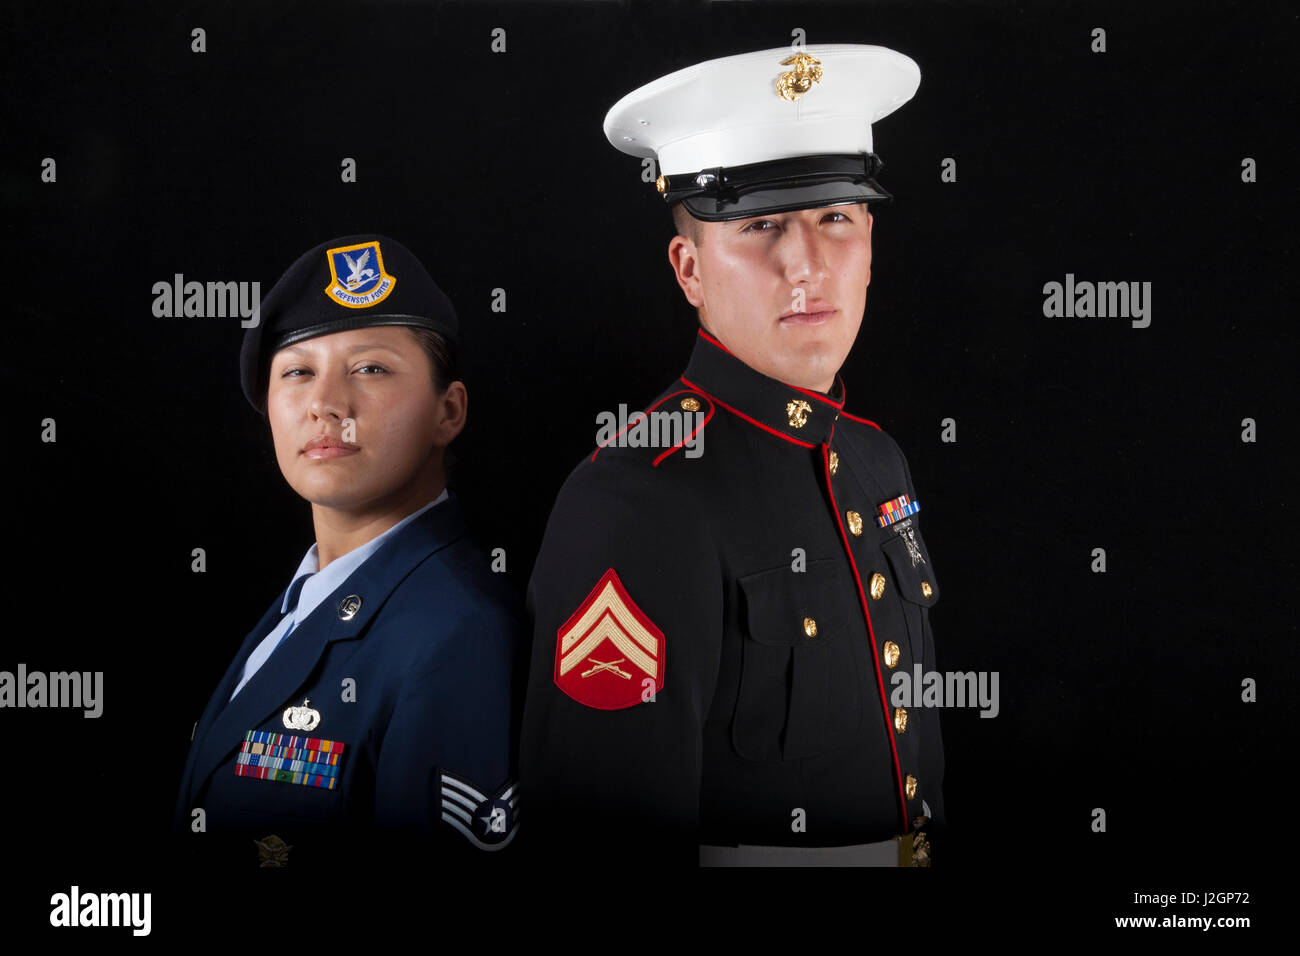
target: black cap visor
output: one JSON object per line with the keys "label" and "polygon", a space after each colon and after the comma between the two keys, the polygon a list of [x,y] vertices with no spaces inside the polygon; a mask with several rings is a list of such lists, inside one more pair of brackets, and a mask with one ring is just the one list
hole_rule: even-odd
{"label": "black cap visor", "polygon": [[661,178],[663,197],[669,203],[681,201],[694,217],[702,221],[719,222],[803,209],[887,200],[893,197],[873,179],[884,164],[875,153],[818,154],[729,167],[715,167],[685,174],[675,174]]}
{"label": "black cap visor", "polygon": [[705,196],[690,197],[681,201],[693,218],[709,222],[721,222],[805,209],[888,200],[893,197],[872,179],[861,183],[826,183],[774,189],[759,189],[738,193],[733,199]]}

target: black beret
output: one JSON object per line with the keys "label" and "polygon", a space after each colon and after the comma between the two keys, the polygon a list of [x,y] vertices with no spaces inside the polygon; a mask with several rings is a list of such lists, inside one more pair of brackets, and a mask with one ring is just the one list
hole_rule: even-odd
{"label": "black beret", "polygon": [[301,255],[279,279],[261,303],[258,324],[246,329],[240,355],[241,387],[250,404],[264,414],[268,372],[271,360],[279,349],[308,338],[366,327],[385,325],[402,325],[429,329],[456,343],[458,322],[452,303],[434,282],[418,259],[403,245],[387,237],[372,234],[341,237],[326,242]]}

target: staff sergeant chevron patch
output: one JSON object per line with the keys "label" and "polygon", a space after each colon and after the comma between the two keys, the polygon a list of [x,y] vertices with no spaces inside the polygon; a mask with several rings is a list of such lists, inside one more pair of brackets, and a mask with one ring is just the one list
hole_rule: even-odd
{"label": "staff sergeant chevron patch", "polygon": [[498,850],[509,844],[517,833],[519,813],[517,784],[509,779],[495,794],[489,796],[475,787],[471,782],[444,769],[440,773],[442,820],[460,832],[477,848],[488,851]]}
{"label": "staff sergeant chevron patch", "polygon": [[633,601],[614,570],[610,568],[600,579],[582,604],[557,632],[554,681],[563,692],[580,703],[596,709],[613,710],[630,707],[649,697],[643,694],[650,680],[656,693],[664,687],[664,635]]}

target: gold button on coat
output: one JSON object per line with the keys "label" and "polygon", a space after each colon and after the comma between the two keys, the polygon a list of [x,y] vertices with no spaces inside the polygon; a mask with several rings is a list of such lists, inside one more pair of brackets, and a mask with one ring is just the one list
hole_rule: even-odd
{"label": "gold button on coat", "polygon": [[839,457],[835,451],[830,451],[829,456],[829,470],[832,476],[838,472]]}
{"label": "gold button on coat", "polygon": [[905,790],[907,798],[911,799],[915,798],[917,792],[918,784],[917,778],[910,774],[905,777]]}
{"label": "gold button on coat", "polygon": [[892,668],[896,667],[900,658],[900,648],[894,641],[887,641],[884,646],[884,650],[885,660],[887,667]]}
{"label": "gold button on coat", "polygon": [[878,600],[882,597],[886,589],[886,578],[878,572],[873,574],[870,580],[870,594],[873,599]]}
{"label": "gold button on coat", "polygon": [[815,620],[809,617],[804,617],[803,624],[804,632],[808,638],[812,638],[816,636],[817,632],[817,626]]}
{"label": "gold button on coat", "polygon": [[897,707],[894,713],[894,724],[896,731],[900,734],[904,733],[907,726],[908,714],[905,708]]}
{"label": "gold button on coat", "polygon": [[853,535],[858,536],[862,534],[863,524],[860,514],[851,510],[846,513],[849,529]]}
{"label": "gold button on coat", "polygon": [[693,397],[686,397],[680,400],[680,407],[684,410],[691,412],[695,412],[699,410],[701,406],[698,400]]}
{"label": "gold button on coat", "polygon": [[927,581],[922,581],[921,586],[922,595],[927,599],[931,597],[933,592],[930,583]]}

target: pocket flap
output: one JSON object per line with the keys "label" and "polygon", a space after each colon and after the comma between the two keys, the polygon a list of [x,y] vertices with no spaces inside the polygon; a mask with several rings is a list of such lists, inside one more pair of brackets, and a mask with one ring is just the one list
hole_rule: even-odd
{"label": "pocket flap", "polygon": [[[845,594],[851,593],[853,586],[840,562],[829,558],[809,562],[805,571],[793,571],[790,566],[740,577],[739,581],[744,597],[746,619],[742,625],[753,640],[765,645],[811,647],[826,643],[843,633],[845,625],[840,608]],[[815,634],[809,635],[806,621],[813,622]]]}
{"label": "pocket flap", "polygon": [[893,571],[896,583],[902,598],[925,607],[932,607],[939,599],[939,586],[932,567],[925,556],[926,550],[917,533],[917,541],[922,557],[919,562],[914,563],[908,544],[899,534],[893,534],[881,546]]}

